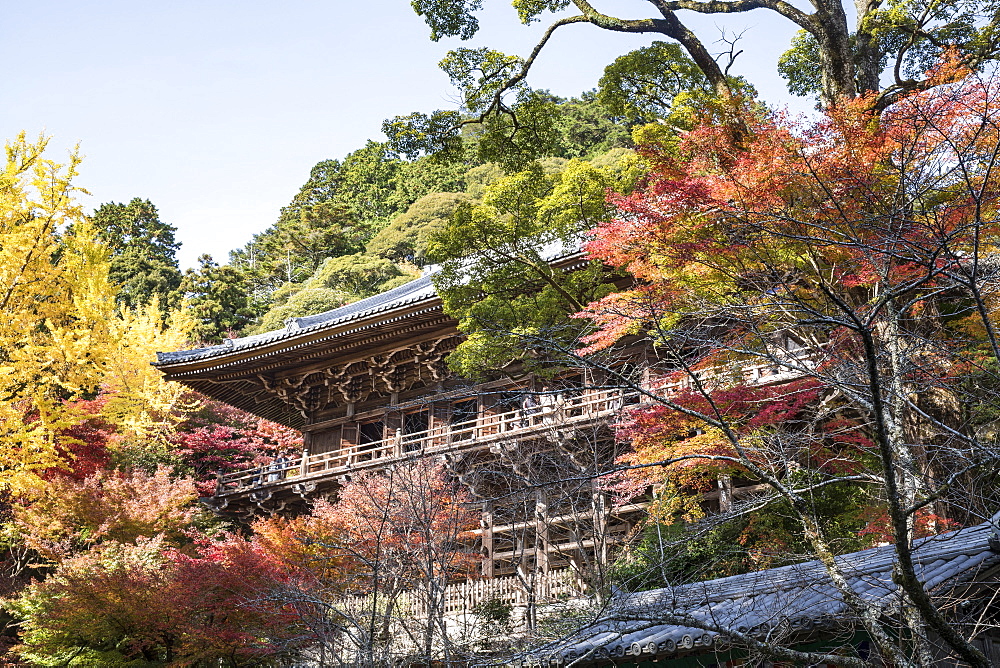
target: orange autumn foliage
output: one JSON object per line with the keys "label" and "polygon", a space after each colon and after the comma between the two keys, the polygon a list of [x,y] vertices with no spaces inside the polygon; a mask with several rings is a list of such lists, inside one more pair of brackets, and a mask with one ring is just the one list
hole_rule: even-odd
{"label": "orange autumn foliage", "polygon": [[81,480],[60,476],[45,482],[34,499],[17,501],[13,508],[13,524],[25,544],[50,562],[57,563],[104,542],[135,543],[138,539],[159,536],[168,544],[180,544],[199,516],[206,513],[194,503],[199,496],[191,479],[172,479],[170,469],[162,467],[152,474],[136,471],[125,473],[114,471],[99,471]]}
{"label": "orange autumn foliage", "polygon": [[[724,129],[705,124],[684,135],[677,150],[644,150],[654,169],[648,183],[628,196],[611,196],[620,214],[595,229],[587,246],[590,257],[631,273],[636,284],[588,305],[577,317],[590,319],[596,330],[582,341],[582,355],[607,350],[633,335],[649,336],[665,369],[691,381],[718,372],[719,379],[690,392],[660,391],[658,406],[629,412],[618,429],[634,448],[622,463],[643,468],[626,474],[620,488],[626,496],[660,484],[689,495],[711,490],[717,476],[742,475],[740,464],[710,459],[731,456],[764,473],[750,479],[832,480],[867,467],[872,480],[916,469],[919,457],[938,457],[940,467],[963,467],[954,450],[927,455],[931,444],[974,433],[950,407],[976,392],[967,386],[969,371],[986,375],[997,357],[991,320],[998,307],[991,260],[1000,248],[1000,173],[995,162],[1000,141],[1000,79],[976,78],[947,59],[934,73],[938,87],[906,96],[879,114],[867,98],[841,101],[816,121],[792,119],[781,113],[761,113],[746,119],[748,132],[736,146]],[[762,405],[780,401],[761,386],[798,378],[809,384],[810,398],[797,406],[804,420],[798,425],[793,411],[753,426],[748,413],[730,413],[732,396],[758,394]],[[902,474],[902,505],[911,505],[930,483],[909,472]],[[776,369],[783,380],[767,380],[740,373],[756,364]],[[698,503],[672,507],[672,512],[695,516]],[[888,423],[906,426],[889,434]],[[941,412],[928,405],[939,398]]]}

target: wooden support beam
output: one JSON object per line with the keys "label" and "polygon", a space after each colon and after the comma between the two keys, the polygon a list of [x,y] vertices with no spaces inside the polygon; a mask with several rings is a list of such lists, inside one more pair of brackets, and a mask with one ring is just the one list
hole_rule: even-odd
{"label": "wooden support beam", "polygon": [[535,493],[535,567],[538,573],[544,576],[548,571],[549,532],[547,499],[543,488],[537,488]]}
{"label": "wooden support beam", "polygon": [[606,504],[606,496],[601,488],[599,479],[593,479],[591,483],[591,490],[593,514],[594,540],[596,547],[594,556],[597,567],[601,573],[608,566],[607,559],[607,534],[608,514]]}
{"label": "wooden support beam", "polygon": [[482,573],[484,577],[490,579],[495,576],[493,529],[494,521],[491,503],[486,502],[483,509],[481,522],[482,534],[481,540],[482,544]]}

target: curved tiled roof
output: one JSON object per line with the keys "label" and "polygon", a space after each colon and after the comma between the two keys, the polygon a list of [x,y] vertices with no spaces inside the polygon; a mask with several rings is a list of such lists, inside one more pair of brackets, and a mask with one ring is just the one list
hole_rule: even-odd
{"label": "curved tiled roof", "polygon": [[158,352],[155,366],[209,359],[251,349],[359,320],[407,306],[436,298],[436,293],[429,274],[388,291],[320,314],[288,319],[284,328],[260,334],[227,340],[221,345],[176,352]]}
{"label": "curved tiled roof", "polygon": [[[222,357],[292,339],[385,313],[425,301],[430,302],[438,298],[431,278],[439,267],[427,267],[423,276],[389,291],[320,314],[288,319],[284,328],[251,336],[225,340],[223,344],[190,350],[171,352],[157,352],[157,360],[153,366],[161,367]],[[546,261],[560,266],[583,259],[581,251],[583,237],[567,240],[555,239],[543,244],[538,254]]]}
{"label": "curved tiled roof", "polygon": [[[726,637],[719,631],[726,630],[760,638],[778,629],[790,634],[818,629],[832,629],[854,622],[852,613],[819,561],[810,562],[708,581],[617,596],[599,620],[565,640],[534,651],[530,663],[605,661],[628,656],[640,661],[699,648],[709,648]],[[918,577],[928,591],[970,579],[984,570],[1000,564],[996,531],[992,522],[921,540],[913,551]],[[891,545],[836,557],[853,590],[867,603],[890,610],[893,602],[898,603],[898,586],[891,580],[896,553]]]}

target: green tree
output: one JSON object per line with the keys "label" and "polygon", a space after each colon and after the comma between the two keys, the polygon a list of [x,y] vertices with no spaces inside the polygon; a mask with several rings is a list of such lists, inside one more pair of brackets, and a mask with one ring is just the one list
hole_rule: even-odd
{"label": "green tree", "polygon": [[403,198],[399,188],[399,184],[404,163],[391,152],[386,144],[369,140],[363,148],[353,151],[345,157],[340,169],[338,199],[349,208],[353,214],[370,225],[386,220],[391,216],[404,210],[409,203]]}
{"label": "green tree", "polygon": [[[464,103],[472,115],[463,115],[453,111],[437,111],[430,115],[418,112],[388,120],[383,123],[383,130],[394,150],[413,159],[423,153],[445,160],[462,159],[471,148],[478,163],[496,162],[509,172],[518,170],[534,159],[558,154],[564,137],[559,133],[557,100],[544,91],[534,91],[522,85],[512,94],[514,101],[502,107],[504,113],[476,115],[475,110],[482,105],[467,98]],[[449,72],[452,82],[459,86],[470,85],[471,75]],[[469,67],[467,58],[457,58],[455,63],[443,63],[443,67]]]}
{"label": "green tree", "polygon": [[464,192],[467,186],[466,173],[469,169],[468,160],[454,161],[439,160],[432,156],[426,156],[403,164],[398,183],[398,197],[409,206],[425,195],[442,192]]}
{"label": "green tree", "polygon": [[230,253],[230,264],[245,276],[246,284],[257,303],[268,304],[274,291],[287,282],[303,282],[316,271],[326,258],[353,254],[362,251],[365,243],[391,216],[401,212],[412,202],[402,184],[420,189],[415,170],[404,179],[405,162],[389,154],[384,144],[369,141],[366,146],[347,155],[344,160],[324,160],[314,165],[309,178],[289,204],[283,208],[276,223],[263,232],[256,234],[246,246]]}
{"label": "green tree", "polygon": [[429,237],[446,226],[461,203],[470,201],[469,196],[463,193],[435,192],[422,197],[415,202],[403,213],[398,215],[384,228],[369,241],[366,248],[368,254],[399,262],[405,261],[421,265],[426,264],[426,249]]}
{"label": "green tree", "polygon": [[400,192],[400,183],[406,163],[390,152],[386,144],[369,140],[364,147],[351,152],[342,160],[330,159],[321,161],[312,168],[309,178],[289,204],[282,209],[275,228],[299,220],[304,209],[320,204],[336,203],[345,208],[349,216],[367,225],[383,220],[405,209],[409,202],[404,201]]}
{"label": "green tree", "polygon": [[466,193],[474,199],[478,200],[482,198],[486,187],[505,175],[502,169],[497,163],[485,163],[471,168],[465,173],[466,189]]}
{"label": "green tree", "polygon": [[[514,166],[547,154],[554,139],[552,108],[542,95],[526,86],[526,76],[554,34],[569,25],[586,24],[608,31],[658,36],[681,46],[661,70],[685,70],[689,63],[699,71],[714,106],[726,112],[728,124],[744,133],[746,129],[739,115],[741,92],[727,72],[738,52],[734,43],[724,58],[714,56],[698,34],[682,22],[678,12],[686,11],[704,15],[738,14],[757,9],[769,10],[801,29],[779,71],[789,80],[792,91],[801,94],[818,93],[825,105],[874,92],[873,106],[881,110],[906,93],[931,87],[937,82],[926,73],[947,47],[966,67],[977,69],[1000,58],[998,23],[1000,0],[876,0],[849,8],[844,0],[816,0],[810,13],[783,0],[654,0],[630,3],[643,18],[624,18],[603,13],[588,0],[512,0],[512,4],[525,25],[540,21],[543,15],[552,14],[548,28],[527,57],[509,55],[486,47],[453,49],[440,64],[460,91],[465,115],[453,110],[409,114],[385,122],[384,130],[394,146],[412,155],[419,151],[454,153],[459,146],[458,133],[465,124],[481,124],[493,160]],[[457,36],[465,41],[477,35],[483,0],[412,0],[412,6],[431,29],[431,40]],[[639,74],[648,63],[640,61]],[[883,72],[892,74],[884,83]]]}
{"label": "green tree", "polygon": [[275,292],[272,307],[262,317],[255,331],[263,332],[281,328],[288,318],[304,316],[324,312],[398,286],[412,279],[414,275],[405,273],[398,265],[391,261],[362,254],[355,254],[328,258],[314,274],[301,284],[288,283]]}
{"label": "green tree", "polygon": [[[723,118],[725,111],[719,107],[719,100],[710,82],[694,61],[686,57],[678,44],[655,41],[650,46],[641,48],[621,56],[607,66],[600,80],[596,98],[609,114],[624,118],[632,125],[663,120],[673,127],[689,130],[698,119],[708,114]],[[729,87],[745,98],[754,98],[755,92],[744,79],[729,76]]]}
{"label": "green tree", "polygon": [[249,295],[244,275],[231,265],[219,265],[207,254],[199,257],[199,268],[186,271],[181,286],[181,291],[189,301],[191,315],[196,321],[191,333],[195,338],[206,343],[217,342],[228,335],[239,332],[254,320],[253,304]]}
{"label": "green tree", "polygon": [[[398,117],[382,124],[391,148],[411,158],[428,153],[417,161],[471,164],[497,163],[507,172],[516,171],[532,160],[545,157],[588,158],[613,148],[631,146],[629,131],[632,124],[616,112],[612,112],[591,92],[585,92],[578,98],[561,98],[543,90],[533,90],[520,85],[504,115],[462,116],[448,111],[429,116],[419,113]],[[462,68],[470,68],[474,53],[442,62],[456,84],[467,85],[470,75]]]}
{"label": "green tree", "polygon": [[257,301],[266,302],[276,288],[286,282],[304,280],[314,272],[327,257],[351,254],[362,249],[366,234],[343,204],[331,200],[300,205],[295,208],[295,218],[287,207],[276,225],[253,237],[246,247],[232,252],[230,257],[233,268],[238,269]]}
{"label": "green tree", "polygon": [[612,149],[631,147],[630,127],[635,124],[621,114],[600,102],[594,92],[585,92],[578,98],[561,99],[556,97],[558,115],[556,121],[557,142],[559,147],[552,155],[559,157],[591,159]]}
{"label": "green tree", "polygon": [[135,198],[126,204],[112,202],[101,204],[90,217],[99,238],[108,248],[111,256],[109,278],[119,287],[118,302],[131,308],[147,304],[156,298],[164,309],[175,302],[182,275],[175,255],[181,244],[175,240],[176,227],[160,220],[157,208],[148,200]]}
{"label": "green tree", "polygon": [[574,158],[560,171],[548,174],[540,163],[532,163],[527,169],[498,180],[486,188],[480,204],[463,203],[445,228],[431,236],[427,257],[444,265],[434,279],[446,311],[458,320],[466,338],[448,361],[456,371],[471,377],[502,368],[518,358],[532,366],[539,360],[537,340],[559,341],[568,345],[581,335],[581,322],[568,318],[590,299],[608,293],[603,265],[593,262],[571,271],[551,259],[579,254],[582,232],[607,219],[610,212],[605,195],[607,188],[630,189],[639,172],[626,170],[620,174]]}

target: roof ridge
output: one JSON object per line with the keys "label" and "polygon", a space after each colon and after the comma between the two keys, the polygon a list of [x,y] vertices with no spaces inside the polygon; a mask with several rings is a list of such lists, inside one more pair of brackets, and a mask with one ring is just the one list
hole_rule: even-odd
{"label": "roof ridge", "polygon": [[360,319],[436,297],[431,274],[426,274],[388,291],[317,314],[287,319],[283,328],[227,340],[223,344],[173,352],[157,352],[156,366],[208,359],[253,349],[257,347],[332,327],[347,322]]}

